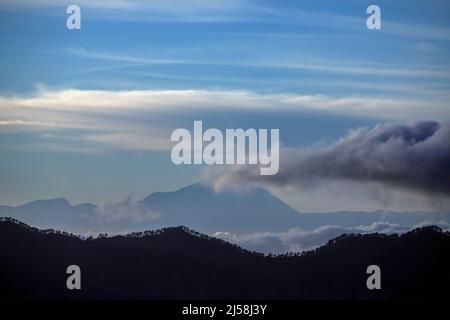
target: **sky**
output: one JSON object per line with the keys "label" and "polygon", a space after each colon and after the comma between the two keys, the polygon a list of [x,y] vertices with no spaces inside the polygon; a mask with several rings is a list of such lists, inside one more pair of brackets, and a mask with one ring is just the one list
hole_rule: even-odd
{"label": "sky", "polygon": [[[37,199],[65,197],[72,203],[109,201],[130,194],[138,200],[153,192],[173,190],[211,175],[203,166],[175,166],[170,159],[170,133],[177,128],[192,128],[194,120],[202,120],[206,128],[279,128],[282,147],[288,156],[280,177],[291,175],[304,182],[305,174],[292,169],[311,168],[311,157],[327,163],[329,154],[340,155],[352,150],[355,135],[361,139],[357,147],[372,151],[372,135],[421,134],[424,128],[433,128],[425,147],[389,143],[389,167],[380,174],[345,175],[348,162],[312,177],[323,182],[305,185],[297,181],[252,179],[250,173],[238,174],[248,179],[231,179],[229,168],[213,176],[216,181],[241,185],[249,181],[267,188],[299,211],[375,210],[380,208],[396,210],[434,210],[436,203],[447,208],[450,187],[445,181],[436,186],[428,181],[439,176],[446,178],[449,152],[447,123],[450,119],[450,4],[446,1],[293,1],[207,0],[103,1],[1,0],[0,5],[0,204],[16,205]],[[382,30],[370,30],[366,28],[367,6],[376,4],[381,8]],[[68,30],[66,7],[75,3],[81,7],[81,30]],[[384,158],[386,147],[381,144],[376,154],[364,153],[366,157]],[[431,166],[408,165],[411,158],[427,162]],[[364,171],[368,162],[359,157],[346,160],[364,162]],[[414,125],[429,120],[427,127]],[[413,173],[423,171],[416,180]]]}

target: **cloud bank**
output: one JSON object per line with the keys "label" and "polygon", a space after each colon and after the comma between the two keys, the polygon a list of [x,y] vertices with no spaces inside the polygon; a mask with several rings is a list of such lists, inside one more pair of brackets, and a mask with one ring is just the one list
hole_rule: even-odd
{"label": "cloud bank", "polygon": [[377,222],[372,224],[353,227],[345,227],[334,225],[326,225],[310,231],[306,231],[296,228],[284,232],[278,233],[267,232],[241,235],[237,235],[227,232],[216,232],[213,236],[229,242],[234,243],[246,249],[267,254],[271,253],[278,254],[282,254],[290,252],[299,252],[312,250],[324,245],[330,240],[344,234],[366,234],[370,233],[399,234],[407,232],[419,227],[430,225],[436,225],[446,231],[449,230],[450,226],[446,222],[437,223],[429,223],[425,222],[417,225],[402,225],[383,222]]}
{"label": "cloud bank", "polygon": [[427,116],[436,119],[449,118],[450,114],[446,105],[441,102],[434,103],[387,98],[355,97],[335,97],[319,95],[306,95],[287,93],[263,93],[246,90],[82,90],[76,89],[52,90],[41,88],[35,94],[23,96],[0,96],[0,133],[7,132],[19,133],[23,132],[37,134],[42,140],[41,149],[47,147],[48,139],[44,139],[51,135],[54,149],[89,150],[96,152],[100,150],[164,151],[171,149],[170,133],[195,115],[205,111],[235,114],[258,111],[262,113],[279,112],[291,112],[300,114],[306,112],[326,113],[344,116],[385,119],[398,121],[422,119]]}
{"label": "cloud bank", "polygon": [[326,147],[306,150],[283,149],[280,153],[280,169],[277,175],[269,177],[260,177],[256,166],[246,166],[222,168],[216,171],[208,170],[204,173],[204,178],[209,181],[217,189],[244,184],[304,189],[319,187],[325,183],[338,180],[368,183],[379,183],[387,187],[403,189],[431,195],[441,195],[450,196],[450,122],[441,123],[429,121],[410,124],[391,123],[378,125],[373,128],[363,128],[353,131],[349,135]]}

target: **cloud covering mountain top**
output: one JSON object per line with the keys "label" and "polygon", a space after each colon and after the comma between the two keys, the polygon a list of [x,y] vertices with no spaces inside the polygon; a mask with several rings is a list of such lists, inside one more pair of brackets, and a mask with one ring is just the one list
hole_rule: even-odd
{"label": "cloud covering mountain top", "polygon": [[324,147],[312,149],[285,149],[280,151],[280,170],[277,175],[269,177],[261,177],[254,166],[243,166],[205,172],[205,177],[218,189],[228,186],[247,184],[304,189],[319,187],[330,181],[352,181],[356,183],[378,183],[387,188],[402,189],[432,196],[450,196],[450,123],[446,122],[440,123],[431,121],[410,124],[390,123],[377,125],[373,128],[363,128],[355,130],[331,145]]}

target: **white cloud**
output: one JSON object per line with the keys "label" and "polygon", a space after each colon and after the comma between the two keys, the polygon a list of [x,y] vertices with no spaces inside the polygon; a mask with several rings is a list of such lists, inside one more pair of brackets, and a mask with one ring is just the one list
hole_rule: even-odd
{"label": "white cloud", "polygon": [[[0,131],[51,131],[54,138],[59,136],[69,147],[77,138],[79,142],[96,143],[95,148],[135,150],[167,150],[171,148],[170,132],[177,127],[176,121],[200,111],[221,111],[229,113],[237,113],[247,110],[290,112],[316,111],[335,114],[392,120],[403,120],[410,121],[424,119],[436,119],[449,118],[450,112],[446,103],[439,101],[425,101],[389,98],[376,98],[359,96],[337,97],[318,95],[306,95],[286,93],[262,93],[246,90],[127,90],[118,91],[69,89],[63,90],[50,90],[42,88],[33,95],[21,96],[0,96]],[[70,129],[70,134],[64,131],[60,129]]]}
{"label": "white cloud", "polygon": [[140,203],[132,200],[131,195],[126,198],[115,202],[104,203],[99,205],[95,210],[99,219],[109,222],[114,222],[127,221],[138,222],[151,221],[157,219],[159,216],[159,214],[150,210]]}
{"label": "white cloud", "polygon": [[287,93],[260,93],[248,90],[121,90],[123,91],[69,89],[52,91],[43,89],[39,91],[32,97],[6,96],[0,96],[0,113],[2,117],[18,115],[23,116],[35,112],[72,112],[71,116],[86,115],[94,115],[99,112],[106,112],[111,115],[118,115],[128,112],[150,111],[154,112],[208,109],[240,110],[245,109],[295,111],[324,111],[342,114],[365,116],[378,118],[419,120],[425,118],[438,118],[450,115],[450,111],[446,104],[437,102],[402,99],[365,97],[363,96],[335,97],[320,95],[306,95]]}
{"label": "white cloud", "polygon": [[73,125],[69,123],[45,122],[39,121],[25,120],[0,120],[0,127],[22,128],[26,129],[27,128],[35,129],[44,128],[82,128]]}

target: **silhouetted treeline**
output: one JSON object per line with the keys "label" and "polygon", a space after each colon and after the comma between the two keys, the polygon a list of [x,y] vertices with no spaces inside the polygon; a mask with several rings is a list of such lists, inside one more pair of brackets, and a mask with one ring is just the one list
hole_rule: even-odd
{"label": "silhouetted treeline", "polygon": [[[1,219],[0,224],[0,295],[2,299],[26,298],[39,299],[278,299],[360,299],[393,298],[400,299],[445,297],[450,287],[450,235],[435,227],[420,228],[400,236],[376,234],[364,235],[344,235],[330,241],[323,247],[300,255],[290,254],[269,257],[247,251],[218,239],[212,238],[183,227],[179,227],[112,237],[102,235],[96,238],[85,239],[72,235],[51,230],[41,231],[11,219]],[[82,274],[82,291],[71,291],[66,288],[66,267],[73,264],[80,266]],[[380,266],[382,273],[382,289],[373,291],[366,289],[366,267],[373,264]]]}

